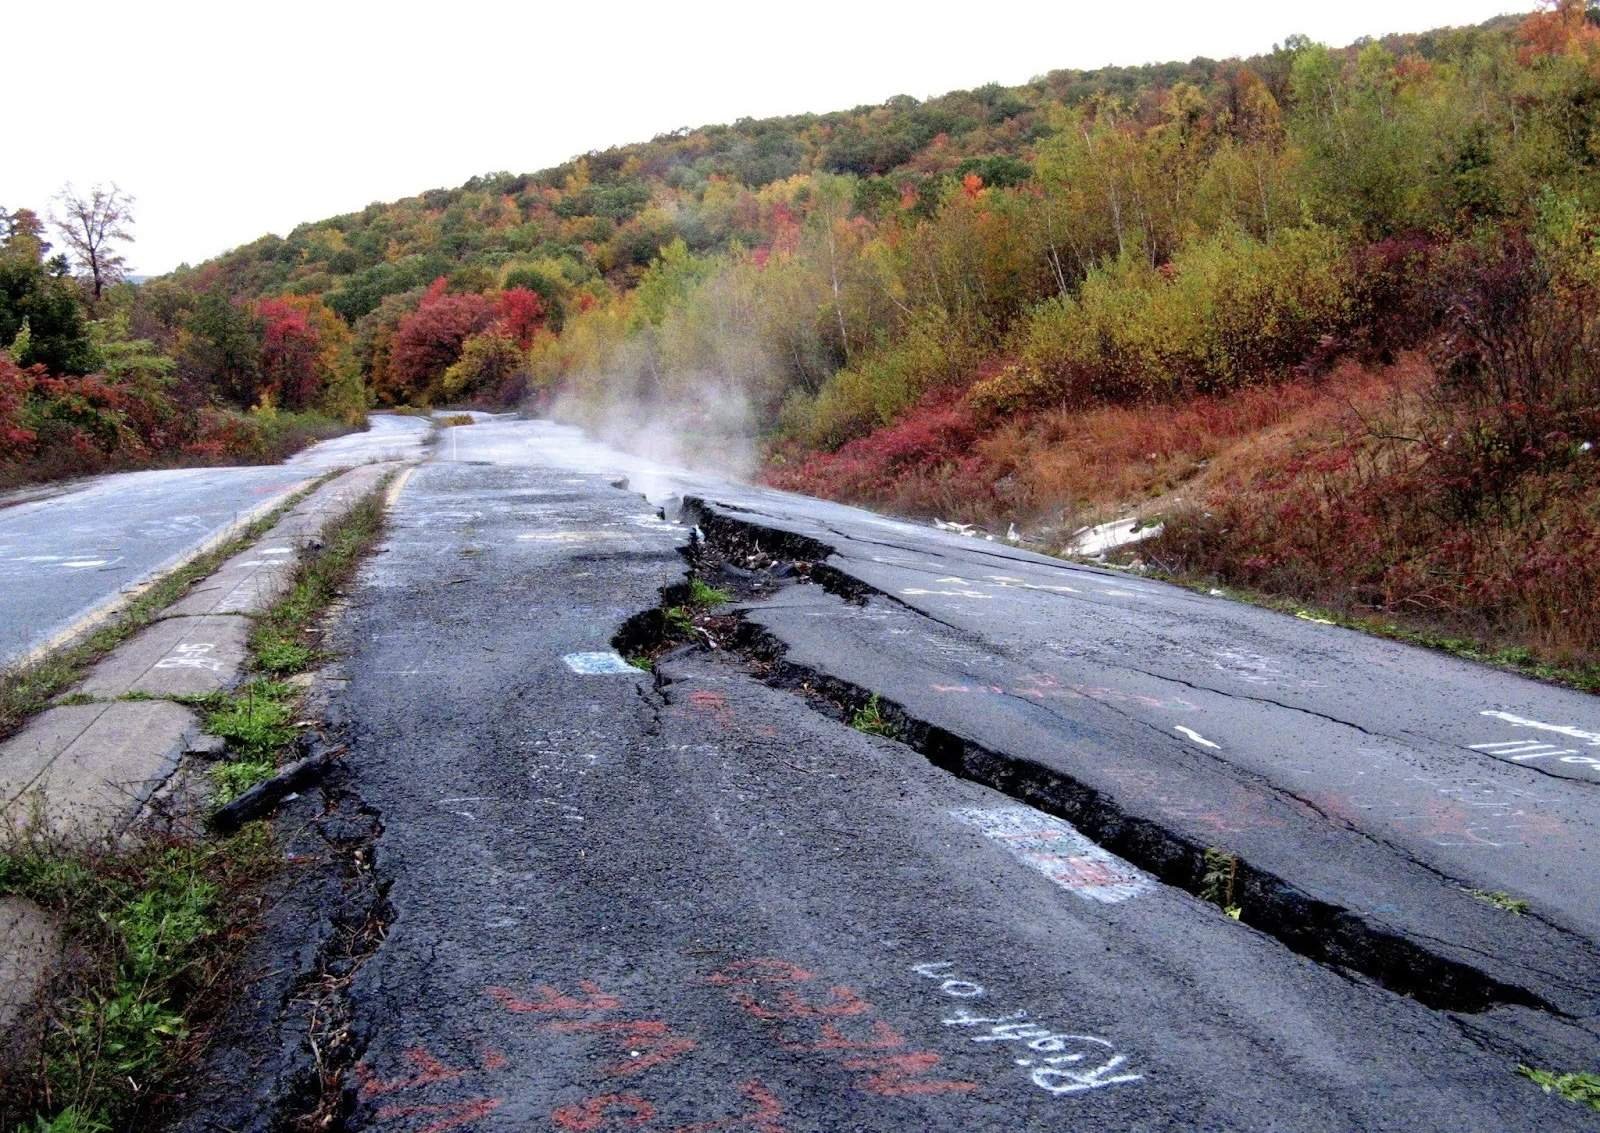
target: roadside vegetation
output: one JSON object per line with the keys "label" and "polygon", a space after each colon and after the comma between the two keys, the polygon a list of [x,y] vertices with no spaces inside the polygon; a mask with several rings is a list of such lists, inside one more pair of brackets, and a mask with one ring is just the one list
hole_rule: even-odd
{"label": "roadside vegetation", "polygon": [[1518,1067],[1518,1072],[1543,1088],[1546,1093],[1554,1092],[1567,1099],[1600,1111],[1600,1074],[1585,1072],[1557,1073],[1523,1065]]}
{"label": "roadside vegetation", "polygon": [[250,675],[238,689],[189,701],[203,713],[204,727],[227,744],[227,758],[212,768],[213,804],[221,807],[274,774],[294,751],[305,684],[299,678],[327,660],[320,650],[320,623],[382,533],[387,479],[343,517],[325,528],[317,546],[303,551],[290,592],[259,619],[250,639]]}
{"label": "roadside vegetation", "polygon": [[896,730],[891,722],[882,713],[879,695],[874,693],[859,707],[853,713],[850,720],[850,726],[861,733],[888,738],[896,738]]}
{"label": "roadside vegetation", "polygon": [[120,852],[68,849],[34,833],[14,839],[0,857],[0,893],[26,896],[58,918],[69,952],[58,974],[46,1038],[32,1065],[10,1067],[0,1097],[0,1119],[6,1127],[37,1133],[101,1133],[142,1127],[167,1098],[176,1068],[191,1064],[204,1043],[204,1025],[229,997],[228,960],[249,930],[253,900],[274,868],[271,838],[264,824],[256,824],[225,840],[153,835]]}
{"label": "roadside vegetation", "polygon": [[[171,334],[153,321],[135,286],[124,282],[122,247],[132,240],[132,199],[113,186],[79,196],[68,187],[55,203],[65,214],[48,223],[32,208],[0,208],[0,489],[36,481],[128,468],[225,463],[275,463],[313,441],[364,425],[367,399],[344,326],[321,306],[294,297],[271,297],[240,307],[216,296],[197,302]],[[51,235],[65,242],[66,251],[52,255]]]}
{"label": "roadside vegetation", "polygon": [[[757,468],[772,484],[915,514],[1020,530],[1037,545],[1058,549],[1076,527],[1137,513],[1165,525],[1138,553],[1173,577],[1273,597],[1493,655],[1526,655],[1531,671],[1587,672],[1600,663],[1595,564],[1600,561],[1599,272],[1600,20],[1587,0],[1556,0],[1530,15],[1333,47],[1293,36],[1259,57],[1052,73],[1033,81],[839,111],[684,130],[528,174],[499,173],[296,228],[100,301],[126,304],[127,330],[238,410],[355,404],[534,406],[674,458]],[[330,358],[304,382],[285,359]]]}
{"label": "roadside vegetation", "polygon": [[[66,943],[66,960],[57,971],[36,1063],[0,1078],[0,1126],[38,1133],[105,1133],[149,1127],[206,1046],[210,1026],[232,993],[233,962],[252,930],[261,891],[271,880],[280,858],[269,823],[252,821],[227,837],[208,830],[198,813],[157,829],[141,829],[114,848],[71,846],[48,836],[35,825],[12,833],[0,855],[0,895],[26,896],[57,917]],[[226,743],[225,755],[208,770],[207,805],[220,808],[272,775],[297,748],[308,672],[324,662],[319,633],[323,617],[382,532],[385,484],[321,533],[320,546],[305,551],[288,594],[258,621],[250,642],[251,671],[238,690],[185,700],[200,713],[206,729]],[[146,595],[137,621],[115,629],[119,641],[247,540],[243,537]],[[88,661],[116,642],[111,638],[51,670],[57,690],[81,674]],[[251,539],[276,520],[282,510],[252,528]]]}

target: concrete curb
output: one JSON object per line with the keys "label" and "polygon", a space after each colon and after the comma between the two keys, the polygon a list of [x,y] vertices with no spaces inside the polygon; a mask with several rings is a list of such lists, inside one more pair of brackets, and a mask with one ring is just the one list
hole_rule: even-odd
{"label": "concrete curb", "polygon": [[[312,544],[325,526],[347,514],[400,464],[389,462],[356,467],[319,488],[288,513],[256,543],[222,565],[151,624],[105,656],[72,693],[95,700],[48,708],[0,748],[0,821],[13,835],[26,831],[74,845],[105,844],[129,829],[178,771],[184,756],[214,748],[193,711],[169,698],[225,690],[242,680],[254,618],[266,612],[290,587],[299,553]],[[59,929],[43,910],[24,898],[4,897],[0,907],[0,1032],[14,1031],[43,992],[60,955]],[[65,643],[109,618],[137,592],[123,594],[34,656]],[[195,549],[196,556],[230,538],[262,514],[260,508]],[[16,1034],[15,1043],[27,1045],[26,1035]],[[133,693],[142,699],[118,700]]]}

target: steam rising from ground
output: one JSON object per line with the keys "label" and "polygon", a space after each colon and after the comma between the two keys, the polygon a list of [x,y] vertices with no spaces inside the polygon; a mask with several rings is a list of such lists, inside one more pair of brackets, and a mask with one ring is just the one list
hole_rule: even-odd
{"label": "steam rising from ground", "polygon": [[595,437],[615,447],[659,465],[698,471],[709,471],[730,479],[748,480],[759,463],[755,437],[759,426],[746,391],[730,379],[701,375],[692,381],[674,380],[671,395],[658,393],[639,400],[606,400],[597,404],[573,392],[560,393],[548,412],[556,420],[580,425]]}
{"label": "steam rising from ground", "polygon": [[832,371],[807,329],[824,294],[822,280],[743,257],[713,261],[695,257],[678,241],[662,251],[632,295],[632,302],[593,305],[570,316],[554,349],[541,360],[536,380],[558,395],[543,410],[560,421],[577,424],[613,446],[658,462],[748,480],[760,462],[759,438],[772,425],[787,394],[814,384],[814,375]]}

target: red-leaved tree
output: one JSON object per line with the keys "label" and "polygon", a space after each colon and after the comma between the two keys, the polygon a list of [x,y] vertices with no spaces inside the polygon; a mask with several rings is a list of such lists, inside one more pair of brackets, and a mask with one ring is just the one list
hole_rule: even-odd
{"label": "red-leaved tree", "polygon": [[283,408],[298,410],[306,408],[314,403],[321,392],[324,380],[321,363],[322,346],[320,333],[310,320],[305,303],[283,298],[266,298],[257,303],[256,312],[262,323],[261,368],[265,386]]}
{"label": "red-leaved tree", "polygon": [[512,287],[500,293],[497,304],[498,326],[525,351],[529,349],[537,332],[544,324],[547,313],[545,303],[539,294],[523,287]]}
{"label": "red-leaved tree", "polygon": [[429,287],[417,309],[399,322],[391,343],[388,373],[389,383],[397,400],[425,399],[449,367],[459,359],[463,344],[469,336],[487,327],[495,318],[496,306],[488,297],[476,294],[447,294],[445,277],[440,277]]}
{"label": "red-leaved tree", "polygon": [[38,366],[25,370],[15,364],[7,354],[0,352],[0,461],[22,458],[30,453],[37,436],[33,430],[23,427],[23,412],[26,399],[35,381],[44,375],[43,366]]}

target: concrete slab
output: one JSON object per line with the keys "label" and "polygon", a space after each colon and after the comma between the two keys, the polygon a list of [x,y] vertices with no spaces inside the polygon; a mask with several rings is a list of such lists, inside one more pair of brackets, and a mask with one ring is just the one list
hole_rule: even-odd
{"label": "concrete slab", "polygon": [[291,588],[298,551],[332,522],[348,512],[358,500],[374,489],[384,476],[404,466],[387,462],[356,467],[323,486],[290,511],[257,543],[224,562],[212,576],[196,584],[186,596],[167,610],[169,616],[192,616],[222,614],[261,615]]}
{"label": "concrete slab", "polygon": [[113,835],[126,825],[176,768],[181,757],[202,738],[198,718],[187,708],[165,700],[113,702],[52,708],[38,716],[21,732],[0,747],[0,822],[17,829],[35,824],[47,834],[91,843]]}
{"label": "concrete slab", "polygon": [[260,615],[286,594],[292,585],[298,545],[295,541],[270,537],[225,561],[211,576],[196,583],[184,598],[167,609],[166,616],[191,616],[233,614]]}
{"label": "concrete slab", "polygon": [[166,697],[204,694],[229,688],[236,683],[246,660],[253,622],[240,616],[214,615],[195,617],[174,617],[159,621],[139,632],[94,666],[75,691],[100,698],[113,698],[136,692]]}
{"label": "concrete slab", "polygon": [[14,1030],[37,1000],[49,979],[60,950],[59,930],[53,918],[35,903],[20,897],[0,897],[0,1035],[9,1036],[2,1041],[8,1045],[16,1039]]}
{"label": "concrete slab", "polygon": [[315,491],[288,513],[269,534],[268,538],[294,538],[302,541],[317,536],[325,525],[345,514],[364,496],[374,490],[383,478],[403,466],[392,461],[361,466],[349,471]]}

